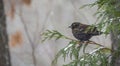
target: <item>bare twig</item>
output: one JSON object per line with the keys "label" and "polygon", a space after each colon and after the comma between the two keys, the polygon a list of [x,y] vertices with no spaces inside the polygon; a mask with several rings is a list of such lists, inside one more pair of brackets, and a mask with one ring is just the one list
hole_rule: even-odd
{"label": "bare twig", "polygon": [[23,24],[25,31],[27,37],[31,45],[32,50],[32,54],[33,58],[32,56],[34,66],[37,66],[36,63],[35,49],[34,44],[31,38],[30,37],[28,29],[25,23],[25,19],[21,16],[23,16],[22,11],[22,7],[21,5],[20,12],[19,14],[18,14],[21,20],[21,21]]}

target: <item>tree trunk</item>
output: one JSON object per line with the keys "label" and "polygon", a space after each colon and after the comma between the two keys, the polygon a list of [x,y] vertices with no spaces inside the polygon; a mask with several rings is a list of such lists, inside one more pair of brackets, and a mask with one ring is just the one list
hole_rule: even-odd
{"label": "tree trunk", "polygon": [[[120,66],[120,32],[119,34],[120,31],[118,29],[120,29],[120,28],[116,28],[116,29],[112,30],[111,36],[112,40],[112,55],[111,66]],[[119,12],[120,12],[120,7],[118,7],[118,4],[120,4],[120,0],[115,0],[115,2],[111,5],[115,6],[115,10]],[[115,23],[119,24],[120,20],[119,19],[115,19],[113,23],[114,25]],[[117,17],[119,16],[115,16],[113,17]]]}
{"label": "tree trunk", "polygon": [[6,30],[6,21],[4,11],[3,0],[0,0],[0,66],[11,66],[10,61],[10,57],[8,43],[8,38]]}
{"label": "tree trunk", "polygon": [[112,35],[112,57],[111,66],[120,66],[120,38],[116,37],[119,35],[115,34],[117,35],[113,34]]}

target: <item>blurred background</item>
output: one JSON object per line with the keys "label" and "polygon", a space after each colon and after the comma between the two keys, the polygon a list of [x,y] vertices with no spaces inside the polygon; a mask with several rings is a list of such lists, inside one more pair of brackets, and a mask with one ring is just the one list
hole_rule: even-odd
{"label": "blurred background", "polygon": [[[48,29],[51,30],[56,30],[69,37],[75,39],[72,34],[71,29],[67,28],[74,22],[80,22],[84,24],[89,24],[87,25],[95,24],[97,19],[94,15],[97,9],[97,6],[91,7],[93,8],[88,7],[81,9],[80,8],[81,6],[95,2],[97,0],[3,0],[3,2],[1,1],[1,3],[3,3],[4,11],[6,16],[6,20],[4,21],[6,24],[6,29],[8,37],[8,42],[9,48],[7,49],[11,52],[8,53],[8,57],[10,54],[11,66],[50,66],[52,61],[59,50],[64,47],[68,44],[69,40],[67,40],[61,39],[56,41],[54,40],[50,40],[43,42],[41,42],[42,38],[42,33]],[[111,43],[110,36],[100,35],[101,36],[96,36],[91,38],[90,40],[94,41],[105,46],[110,48],[111,47]],[[57,65],[55,66],[62,66],[62,64],[67,63],[70,61],[68,58],[66,62],[63,61],[63,58],[60,58]],[[88,49],[90,52],[94,46],[89,46]]]}

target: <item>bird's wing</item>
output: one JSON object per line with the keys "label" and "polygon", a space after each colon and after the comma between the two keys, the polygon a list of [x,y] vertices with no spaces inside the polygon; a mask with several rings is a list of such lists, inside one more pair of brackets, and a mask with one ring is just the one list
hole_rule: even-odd
{"label": "bird's wing", "polygon": [[87,28],[91,25],[82,25],[79,27],[79,31],[82,33],[86,33],[89,32],[89,28]]}
{"label": "bird's wing", "polygon": [[97,27],[89,25],[81,25],[79,28],[79,33],[87,34],[92,35],[98,35],[102,32],[98,31]]}
{"label": "bird's wing", "polygon": [[100,35],[101,33],[102,32],[98,31],[97,27],[91,26],[93,27],[90,26],[86,28],[86,33],[92,35]]}

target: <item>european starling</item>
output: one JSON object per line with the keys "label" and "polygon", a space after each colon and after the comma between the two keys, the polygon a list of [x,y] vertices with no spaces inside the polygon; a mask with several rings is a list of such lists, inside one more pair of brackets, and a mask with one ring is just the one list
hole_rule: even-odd
{"label": "european starling", "polygon": [[73,22],[71,26],[69,26],[72,30],[73,36],[77,39],[84,42],[85,41],[89,41],[89,39],[93,36],[99,35],[103,33],[99,31],[98,31],[97,27],[89,25],[83,24],[78,22],[74,22],[74,24]]}

